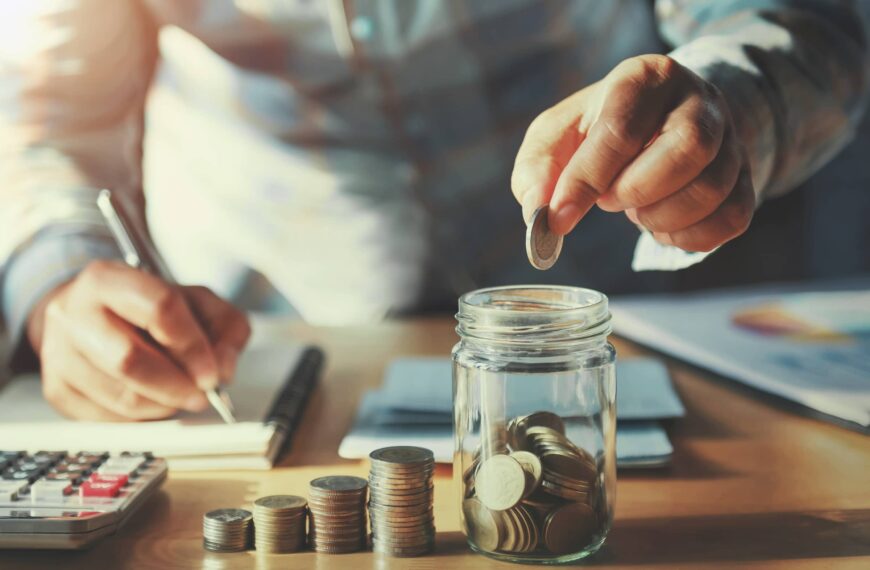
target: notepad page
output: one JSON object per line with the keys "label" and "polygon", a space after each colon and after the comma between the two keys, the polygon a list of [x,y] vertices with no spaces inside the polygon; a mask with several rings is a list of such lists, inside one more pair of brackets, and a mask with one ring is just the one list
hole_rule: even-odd
{"label": "notepad page", "polygon": [[302,353],[302,347],[283,344],[262,344],[248,349],[240,356],[236,377],[228,390],[235,406],[238,423],[226,425],[212,409],[198,414],[182,413],[169,420],[127,423],[83,422],[70,421],[56,412],[42,397],[39,378],[33,375],[17,377],[0,391],[0,439],[7,448],[32,450],[41,449],[63,449],[71,451],[98,449],[112,452],[146,450],[165,457],[196,456],[267,455],[273,445],[274,428],[263,421]]}

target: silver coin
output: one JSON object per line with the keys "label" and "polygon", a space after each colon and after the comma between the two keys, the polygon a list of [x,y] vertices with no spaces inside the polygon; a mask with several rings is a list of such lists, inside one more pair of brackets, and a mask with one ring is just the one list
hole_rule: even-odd
{"label": "silver coin", "polygon": [[310,483],[310,487],[313,492],[323,491],[328,492],[352,492],[356,491],[360,492],[365,490],[367,483],[365,479],[359,477],[347,476],[327,476],[314,479]]}
{"label": "silver coin", "polygon": [[252,513],[243,509],[219,509],[207,512],[204,516],[205,520],[226,523],[242,522],[251,520]]}
{"label": "silver coin", "polygon": [[307,502],[304,498],[293,495],[272,495],[259,498],[254,502],[255,512],[257,509],[280,510],[301,510],[306,506]]}
{"label": "silver coin", "polygon": [[375,450],[370,455],[370,460],[383,463],[406,465],[414,465],[422,463],[434,462],[434,456],[431,450],[424,448],[412,446],[393,446]]}
{"label": "silver coin", "polygon": [[540,270],[548,270],[554,265],[560,255],[563,243],[563,237],[555,234],[550,231],[548,223],[548,206],[544,205],[535,210],[527,227],[526,236],[526,249],[528,258],[532,266]]}

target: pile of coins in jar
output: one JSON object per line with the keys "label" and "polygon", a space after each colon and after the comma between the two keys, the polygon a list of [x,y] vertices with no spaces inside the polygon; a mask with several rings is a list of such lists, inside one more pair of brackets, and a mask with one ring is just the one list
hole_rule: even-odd
{"label": "pile of coins in jar", "polygon": [[309,482],[309,499],[294,495],[273,495],[256,499],[252,511],[235,508],[219,509],[206,513],[203,518],[203,547],[211,552],[241,552],[255,546],[257,551],[270,554],[297,552],[309,549],[326,554],[341,554],[361,551],[368,547],[367,510],[371,518],[372,547],[375,552],[398,557],[419,556],[433,551],[435,539],[432,474],[434,470],[434,457],[430,450],[417,447],[399,446],[379,449],[371,453],[371,471],[368,480],[358,477],[339,475],[320,477]]}
{"label": "pile of coins in jar", "polygon": [[492,446],[483,453],[478,450],[470,466],[463,474],[465,493],[463,511],[466,533],[477,548],[484,551],[521,554],[534,553],[567,554],[581,551],[600,536],[607,519],[606,502],[600,492],[599,468],[594,457],[566,437],[564,421],[557,415],[549,412],[537,412],[509,420],[503,444]]}

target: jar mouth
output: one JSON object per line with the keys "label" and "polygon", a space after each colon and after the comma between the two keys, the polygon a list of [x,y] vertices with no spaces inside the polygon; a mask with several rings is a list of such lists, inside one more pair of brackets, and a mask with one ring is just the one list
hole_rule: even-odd
{"label": "jar mouth", "polygon": [[607,296],[597,291],[580,287],[547,285],[519,285],[481,289],[467,293],[460,297],[457,330],[461,336],[523,344],[547,342],[571,341],[609,334],[611,330]]}

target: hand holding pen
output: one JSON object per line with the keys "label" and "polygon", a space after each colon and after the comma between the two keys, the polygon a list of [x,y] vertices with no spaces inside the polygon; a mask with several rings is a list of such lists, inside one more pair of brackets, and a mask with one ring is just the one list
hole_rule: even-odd
{"label": "hand holding pen", "polygon": [[209,405],[205,394],[233,376],[237,357],[251,333],[245,315],[204,287],[179,286],[146,272],[115,261],[94,261],[72,279],[46,294],[31,313],[28,323],[28,336],[41,361],[43,389],[46,399],[65,415],[78,419],[113,421],[158,419],[169,417],[179,410],[202,411]]}

